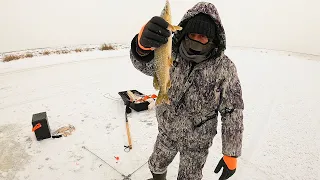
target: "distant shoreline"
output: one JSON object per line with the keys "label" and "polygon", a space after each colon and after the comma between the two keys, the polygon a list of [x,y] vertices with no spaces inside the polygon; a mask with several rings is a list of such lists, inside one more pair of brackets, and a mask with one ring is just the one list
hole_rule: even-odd
{"label": "distant shoreline", "polygon": [[[75,52],[77,53],[98,50],[113,50],[126,48],[130,48],[130,44],[123,44],[111,43],[107,44],[106,43],[102,44],[86,44],[70,46],[54,47],[37,48],[31,49],[13,51],[0,53],[0,61],[4,62],[8,62],[12,60],[4,61],[9,56],[15,60],[28,58],[53,54],[67,54]],[[305,53],[282,50],[271,49],[251,47],[237,46],[227,46],[227,52],[230,48],[233,49],[250,49],[255,51],[266,52],[273,52],[291,56],[303,57],[307,59],[307,60],[320,61],[320,55],[311,54]]]}
{"label": "distant shoreline", "polygon": [[6,52],[0,53],[0,61],[5,62],[29,58],[42,56],[54,54],[64,54],[86,52],[97,50],[103,51],[106,50],[115,50],[125,48],[127,48],[128,45],[112,43],[106,44],[108,43],[103,43],[105,44],[88,44],[71,46],[55,47],[38,48],[22,50]]}

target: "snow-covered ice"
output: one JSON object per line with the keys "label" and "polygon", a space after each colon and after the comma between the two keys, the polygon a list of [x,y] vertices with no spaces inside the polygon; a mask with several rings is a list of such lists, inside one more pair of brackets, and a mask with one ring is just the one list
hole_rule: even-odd
{"label": "snow-covered ice", "polygon": [[[132,111],[128,116],[133,144],[133,149],[129,152],[124,152],[124,147],[127,143],[124,112],[125,107],[117,92],[132,89],[136,89],[146,94],[156,93],[152,86],[152,77],[145,76],[133,67],[130,61],[128,48],[112,51],[97,51],[37,57],[4,63],[0,63],[0,180],[23,180],[41,179],[54,180],[86,179],[120,180],[124,179],[117,172],[82,147],[86,147],[126,176],[141,166],[143,166],[131,176],[132,180],[143,180],[151,177],[146,162],[150,155],[157,133],[157,123],[154,110],[139,112]],[[313,180],[320,179],[320,162],[319,158],[320,140],[319,134],[320,118],[318,107],[320,106],[320,62],[318,57],[309,58],[291,54],[266,51],[235,48],[229,48],[226,53],[236,63],[242,86],[245,105],[244,118],[245,131],[243,141],[243,154],[239,159],[238,172],[230,179],[239,180],[293,180]],[[74,125],[76,129],[70,136],[57,139],[48,139],[38,142],[32,130],[31,120],[32,114],[47,111],[50,126],[52,131],[68,124]],[[203,170],[204,180],[218,179],[218,175],[214,174],[213,170],[221,157],[220,127],[205,166]],[[174,180],[177,175],[179,154],[169,167],[168,180]]]}

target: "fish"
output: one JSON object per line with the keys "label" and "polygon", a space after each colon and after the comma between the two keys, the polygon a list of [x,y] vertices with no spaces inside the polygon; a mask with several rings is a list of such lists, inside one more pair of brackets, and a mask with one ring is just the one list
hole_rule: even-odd
{"label": "fish", "polygon": [[[159,91],[156,101],[156,106],[161,104],[163,103],[170,104],[170,101],[168,95],[168,91],[171,86],[170,73],[170,69],[173,65],[172,52],[172,33],[171,34],[168,38],[168,42],[164,44],[154,50],[154,62],[155,72],[153,76],[153,86],[156,90],[160,90]],[[170,5],[169,0],[166,0],[166,2],[160,16],[161,17],[167,22],[168,22],[168,27],[167,29],[171,32],[175,32],[178,31],[182,30],[182,27],[172,25],[172,18],[171,9]]]}

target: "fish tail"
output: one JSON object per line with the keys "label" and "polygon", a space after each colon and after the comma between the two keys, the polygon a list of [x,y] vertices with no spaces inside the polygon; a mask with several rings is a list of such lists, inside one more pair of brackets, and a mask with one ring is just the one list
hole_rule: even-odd
{"label": "fish tail", "polygon": [[170,104],[170,99],[169,101],[168,94],[166,93],[162,93],[164,92],[160,90],[156,100],[156,105],[158,105],[162,103]]}

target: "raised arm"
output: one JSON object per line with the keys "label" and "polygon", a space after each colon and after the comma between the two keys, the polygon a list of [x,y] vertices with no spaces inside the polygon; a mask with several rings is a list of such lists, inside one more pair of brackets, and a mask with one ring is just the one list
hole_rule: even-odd
{"label": "raised arm", "polygon": [[153,67],[154,61],[153,62],[154,54],[154,50],[167,42],[168,38],[171,34],[167,28],[168,24],[164,19],[158,16],[155,16],[149,20],[146,25],[143,26],[138,34],[132,39],[130,53],[130,57],[133,64],[135,68],[147,75],[153,76],[154,72],[154,65]]}

